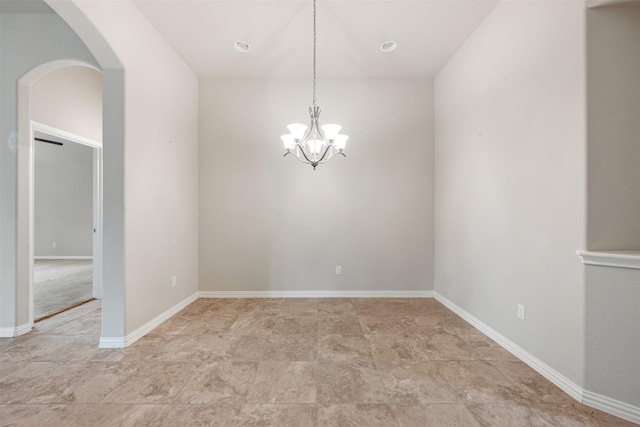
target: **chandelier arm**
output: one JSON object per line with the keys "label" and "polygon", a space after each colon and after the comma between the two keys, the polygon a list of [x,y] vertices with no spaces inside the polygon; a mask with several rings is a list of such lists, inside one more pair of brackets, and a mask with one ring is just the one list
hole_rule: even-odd
{"label": "chandelier arm", "polygon": [[321,162],[319,160],[318,164],[322,164],[326,163],[331,160],[331,159],[337,155],[342,155],[343,157],[347,157],[346,156],[343,152],[339,151],[335,150],[337,151],[332,152],[328,158]]}
{"label": "chandelier arm", "polygon": [[306,164],[313,164],[313,162],[309,161],[307,161],[303,159],[298,156],[296,156],[296,159],[300,161],[301,163]]}
{"label": "chandelier arm", "polygon": [[[298,145],[298,147],[300,151],[304,157],[310,164],[314,162],[315,161],[310,160],[308,156],[306,154],[303,148]],[[300,158],[299,155],[298,158]]]}
{"label": "chandelier arm", "polygon": [[333,152],[335,153],[333,153],[321,162],[319,162],[319,164],[323,164],[328,162],[339,153]]}
{"label": "chandelier arm", "polygon": [[[324,163],[323,161],[325,157],[329,151],[332,147],[332,144],[327,143],[327,146],[323,154],[319,160],[318,159],[318,163]],[[327,157],[327,161],[330,160],[333,155],[329,155],[331,156],[328,158]],[[325,141],[326,143],[326,140]]]}
{"label": "chandelier arm", "polygon": [[305,132],[303,136],[298,142],[298,144],[302,144],[303,145],[308,141],[313,129],[311,125],[313,124],[311,124],[307,130]]}

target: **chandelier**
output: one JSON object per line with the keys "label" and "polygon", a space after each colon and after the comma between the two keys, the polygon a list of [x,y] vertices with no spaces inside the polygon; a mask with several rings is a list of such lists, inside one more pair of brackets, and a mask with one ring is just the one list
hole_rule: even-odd
{"label": "chandelier", "polygon": [[284,146],[287,151],[284,155],[292,154],[305,164],[310,164],[315,170],[318,165],[325,163],[332,159],[334,156],[339,154],[346,157],[343,151],[345,147],[348,136],[339,134],[342,127],[336,124],[327,124],[320,127],[318,122],[321,110],[316,104],[316,42],[317,38],[316,31],[316,0],[313,0],[313,106],[309,107],[310,123],[308,127],[304,124],[296,123],[287,125],[290,134],[281,136]]}

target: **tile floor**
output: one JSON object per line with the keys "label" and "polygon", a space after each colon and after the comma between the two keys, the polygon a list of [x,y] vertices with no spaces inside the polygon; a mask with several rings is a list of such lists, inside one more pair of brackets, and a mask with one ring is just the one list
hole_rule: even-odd
{"label": "tile floor", "polygon": [[100,326],[100,302],[92,302],[39,323],[33,332],[21,337],[0,340],[0,426],[184,426],[197,425],[228,426],[457,426],[628,426],[633,424],[579,404],[433,299],[200,299],[127,349],[97,349]]}
{"label": "tile floor", "polygon": [[36,259],[34,263],[34,318],[39,319],[56,313],[82,302],[93,299],[93,260],[79,260],[75,259],[55,260],[46,260]]}

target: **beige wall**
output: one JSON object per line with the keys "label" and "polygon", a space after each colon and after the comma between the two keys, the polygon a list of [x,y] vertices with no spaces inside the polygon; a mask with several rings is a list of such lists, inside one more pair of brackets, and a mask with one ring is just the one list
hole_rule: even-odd
{"label": "beige wall", "polygon": [[[433,165],[432,82],[427,80],[319,79],[318,104],[322,109],[320,124],[337,122],[350,137],[346,150],[346,158],[338,157],[315,170],[291,157],[283,158],[284,150],[279,136],[287,132],[286,125],[293,122],[308,122],[308,108],[311,98],[311,80],[229,79],[207,79],[200,82],[200,289],[204,291],[263,291],[432,290],[433,230]],[[336,265],[342,265],[343,275],[335,275]]]}
{"label": "beige wall", "polygon": [[93,256],[93,182],[94,148],[76,143],[66,142],[61,146],[36,141],[34,151],[34,255],[37,258],[42,256],[55,257]]}
{"label": "beige wall", "polygon": [[[104,303],[110,305],[104,312],[114,313],[108,324],[103,325],[103,337],[118,339],[135,330],[198,291],[198,163],[198,79],[185,63],[157,32],[131,1],[100,2],[64,1],[51,2],[51,6],[75,29],[99,60],[104,70],[105,124],[105,268]],[[171,287],[172,276],[177,276],[177,287]]]}
{"label": "beige wall", "polygon": [[[640,250],[640,5],[629,5],[591,9],[587,11],[588,143],[588,235],[587,248],[591,250]],[[640,359],[640,341],[638,331],[640,320],[640,271],[629,269],[588,266],[586,270],[586,389],[640,408],[640,371],[637,364]]]}
{"label": "beige wall", "polygon": [[33,86],[31,92],[31,119],[62,130],[100,142],[102,141],[102,72],[86,67],[65,67],[49,73],[37,81]]}
{"label": "beige wall", "polygon": [[588,134],[588,235],[587,250],[640,250],[640,4],[629,4],[622,6],[588,9],[587,17]]}
{"label": "beige wall", "polygon": [[640,342],[638,328],[640,324],[640,311],[637,306],[640,299],[640,270],[606,267],[586,266],[586,312],[587,316],[586,351],[586,389],[595,393],[609,397],[635,406],[640,408],[640,371],[637,366],[640,359]]}
{"label": "beige wall", "polygon": [[[584,374],[584,272],[574,252],[585,244],[585,132],[584,5],[580,2],[501,2],[437,75],[435,81],[436,177],[435,290],[577,384],[582,386]],[[519,321],[516,316],[516,304],[526,305],[526,321]]]}
{"label": "beige wall", "polygon": [[[92,256],[93,250],[93,148],[68,142],[61,146],[38,142],[34,143],[34,206],[34,256]],[[31,87],[31,119],[44,124],[96,141],[102,141],[102,74],[97,70],[86,67],[65,67],[46,74]]]}

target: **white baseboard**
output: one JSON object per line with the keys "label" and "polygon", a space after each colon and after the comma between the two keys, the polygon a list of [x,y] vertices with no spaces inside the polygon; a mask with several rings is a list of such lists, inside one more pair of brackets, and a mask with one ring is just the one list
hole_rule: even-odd
{"label": "white baseboard", "polygon": [[548,365],[526,351],[512,341],[435,291],[435,298],[444,305],[477,329],[500,345],[579,402],[623,419],[640,424],[640,408],[614,399],[591,392],[578,385]]}
{"label": "white baseboard", "polygon": [[101,337],[99,345],[100,348],[124,348],[129,346],[138,340],[168,319],[193,302],[199,297],[197,292],[173,306],[150,321],[143,325],[124,337]]}
{"label": "white baseboard", "polygon": [[5,338],[9,338],[19,336],[27,333],[32,330],[34,324],[32,322],[15,327],[0,327],[0,337]]}
{"label": "white baseboard", "polygon": [[37,260],[80,260],[93,259],[93,256],[34,256],[34,259]]}
{"label": "white baseboard", "polygon": [[266,291],[201,291],[197,294],[202,298],[384,298],[433,298],[435,292],[431,290],[423,290],[417,291],[413,290],[399,291],[375,291],[377,290],[361,291],[356,290],[350,291],[329,290],[325,291],[285,291],[270,290]]}
{"label": "white baseboard", "polygon": [[579,386],[546,364],[523,349],[515,343],[446,298],[436,292],[435,298],[444,305],[473,326],[487,336],[549,380],[579,402],[582,401],[583,388]]}
{"label": "white baseboard", "polygon": [[591,391],[585,390],[583,394],[583,404],[608,413],[640,425],[640,408],[617,400],[606,396],[600,395]]}

